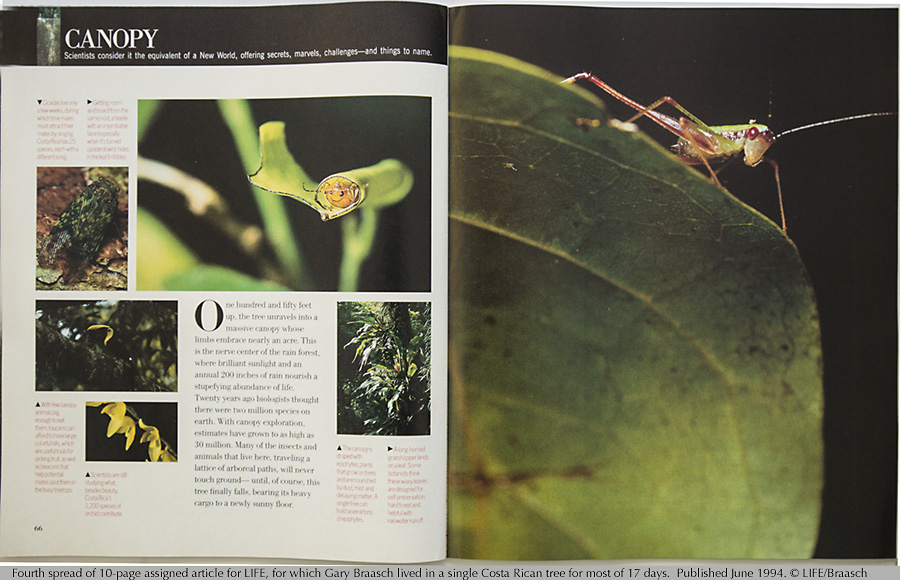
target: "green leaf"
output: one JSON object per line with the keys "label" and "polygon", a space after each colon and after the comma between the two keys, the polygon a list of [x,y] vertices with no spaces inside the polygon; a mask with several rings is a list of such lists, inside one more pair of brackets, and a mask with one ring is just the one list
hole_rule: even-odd
{"label": "green leaf", "polygon": [[258,279],[238,271],[221,266],[206,264],[201,264],[189,271],[179,273],[168,278],[162,288],[163,290],[170,289],[182,291],[201,291],[205,290],[246,292],[257,291],[289,291],[289,288],[274,282]]}
{"label": "green leaf", "polygon": [[138,209],[137,222],[137,290],[163,290],[192,291],[208,290],[225,291],[288,291],[286,287],[269,281],[261,280],[225,267],[200,263],[197,257],[163,224],[149,212]]}
{"label": "green leaf", "polygon": [[198,258],[160,221],[150,213],[139,207],[137,211],[137,242],[136,253],[137,273],[136,282],[137,290],[158,290],[163,288],[166,278],[174,274],[191,270],[199,263]]}
{"label": "green leaf", "polygon": [[345,215],[365,202],[368,208],[377,208],[395,204],[404,198],[412,188],[413,178],[411,170],[398,159],[386,159],[372,166],[345,171],[328,176],[316,186],[294,158],[287,147],[284,122],[272,121],[259,126],[261,162],[260,170],[249,176],[251,183],[267,191],[295,199],[317,211],[324,221]]}
{"label": "green leaf", "polygon": [[140,143],[147,131],[153,123],[164,101],[156,100],[138,100],[137,127],[137,139]]}
{"label": "green leaf", "polygon": [[[288,216],[283,199],[269,195],[265,191],[251,188],[260,216],[265,234],[284,269],[284,273],[294,289],[314,289],[316,285],[305,261],[300,241]],[[249,172],[259,166],[260,153],[265,154],[264,149],[260,144],[260,131],[255,122],[249,101],[242,99],[220,99],[217,104],[223,120],[228,128],[244,169]],[[293,175],[302,182],[307,175],[301,170]],[[292,163],[294,159],[284,150]],[[275,133],[279,131],[274,125]],[[283,127],[281,131],[283,141]],[[300,168],[294,163],[295,168]]]}
{"label": "green leaf", "polygon": [[250,181],[255,185],[265,190],[293,198],[319,211],[314,198],[315,184],[297,162],[287,148],[284,123],[279,121],[266,122],[259,127],[261,166],[257,172],[249,177]]}
{"label": "green leaf", "polygon": [[503,55],[453,46],[450,65],[451,221],[451,369],[450,557],[504,559],[613,558],[810,558],[817,537],[822,483],[822,372],[818,322],[813,293],[796,249],[777,226],[642,135],[609,124],[601,102],[583,87],[558,85],[561,78]]}

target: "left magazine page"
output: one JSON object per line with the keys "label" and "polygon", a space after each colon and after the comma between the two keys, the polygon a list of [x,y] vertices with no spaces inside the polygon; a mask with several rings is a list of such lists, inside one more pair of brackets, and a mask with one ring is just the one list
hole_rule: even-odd
{"label": "left magazine page", "polygon": [[0,534],[1,557],[250,557],[382,562],[433,561],[444,557],[446,524],[447,158],[446,7],[389,2],[229,8],[102,8],[20,9],[4,12],[2,106],[2,504]]}

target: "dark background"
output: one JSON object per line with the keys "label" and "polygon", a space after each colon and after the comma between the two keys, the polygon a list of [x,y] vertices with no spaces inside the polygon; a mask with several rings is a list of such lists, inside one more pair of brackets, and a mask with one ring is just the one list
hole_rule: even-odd
{"label": "dark background", "polygon": [[[897,111],[897,9],[610,9],[521,6],[482,6],[451,10],[451,42],[508,54],[564,77],[588,70],[626,95],[646,105],[667,94],[709,125],[739,124],[755,119],[778,133],[800,125],[868,112]],[[779,163],[789,235],[796,244],[813,282],[820,314],[824,359],[825,417],[825,485],[817,558],[882,558],[895,556],[897,468],[897,117],[882,117],[821,127],[785,136],[771,148],[768,156]],[[765,163],[753,169],[736,160],[718,175],[726,189],[780,223],[773,168]],[[635,111],[585,82],[607,104],[613,118],[629,119]],[[636,123],[666,147],[677,138],[646,119]],[[664,106],[662,112],[679,116]]]}
{"label": "dark background", "polygon": [[[350,2],[337,4],[235,7],[218,6],[214,7],[154,7],[151,11],[144,7],[65,7],[59,10],[61,25],[59,61],[66,66],[110,66],[126,64],[133,66],[243,64],[261,64],[258,60],[238,61],[227,59],[177,59],[155,60],[61,58],[65,52],[84,53],[112,52],[108,49],[68,49],[63,39],[69,29],[89,30],[126,28],[158,29],[152,49],[146,49],[146,41],[136,45],[137,51],[164,53],[235,51],[300,51],[318,49],[321,57],[294,57],[278,60],[277,64],[313,62],[332,62],[394,60],[446,63],[446,7],[430,4],[403,2]],[[0,60],[3,64],[36,65],[37,28],[35,24],[39,8],[17,7],[0,12],[0,28],[5,33],[0,48]],[[323,50],[337,48],[371,48],[378,46],[430,49],[431,56],[409,54],[396,57],[383,55],[325,56]]]}

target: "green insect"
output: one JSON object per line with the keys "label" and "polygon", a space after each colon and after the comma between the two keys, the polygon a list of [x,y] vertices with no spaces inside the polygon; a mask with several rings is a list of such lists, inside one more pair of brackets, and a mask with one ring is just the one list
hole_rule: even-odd
{"label": "green insect", "polygon": [[118,197],[119,187],[109,179],[101,177],[86,187],[65,210],[44,241],[38,257],[38,264],[44,269],[64,269],[68,271],[76,271],[94,260],[107,234],[117,215]]}
{"label": "green insect", "polygon": [[[562,81],[562,84],[569,84],[581,79],[586,79],[620,101],[638,111],[627,123],[632,122],[642,116],[646,116],[680,138],[671,150],[683,162],[690,165],[704,165],[709,172],[711,180],[717,185],[721,185],[710,163],[725,160],[743,153],[745,165],[757,166],[765,159],[774,169],[780,209],[782,230],[786,233],[787,228],[781,189],[778,163],[763,156],[777,139],[787,134],[835,123],[896,114],[896,112],[882,112],[861,114],[822,121],[784,131],[776,135],[766,126],[751,120],[748,124],[712,126],[706,124],[668,96],[664,96],[649,106],[645,107],[621,93],[591,73],[581,72]],[[677,119],[654,110],[666,102],[685,116]],[[584,128],[588,127],[580,118],[576,123]]]}

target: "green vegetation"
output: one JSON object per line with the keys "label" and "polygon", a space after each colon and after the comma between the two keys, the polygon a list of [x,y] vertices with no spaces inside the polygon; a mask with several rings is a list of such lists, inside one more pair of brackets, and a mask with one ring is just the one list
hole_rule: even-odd
{"label": "green vegetation", "polygon": [[422,435],[430,433],[431,373],[431,305],[424,303],[366,302],[354,303],[345,302],[338,305],[340,354],[339,361],[338,432],[346,434],[387,435]]}

